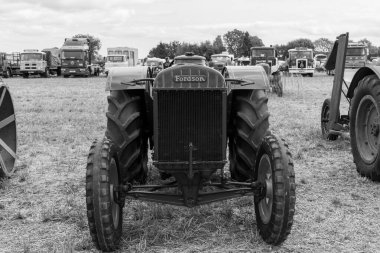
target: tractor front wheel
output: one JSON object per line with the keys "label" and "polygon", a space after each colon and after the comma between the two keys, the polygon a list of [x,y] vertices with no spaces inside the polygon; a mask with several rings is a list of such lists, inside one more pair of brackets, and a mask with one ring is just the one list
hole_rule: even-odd
{"label": "tractor front wheel", "polygon": [[380,79],[375,75],[371,75],[363,78],[359,83],[355,91],[354,96],[351,102],[350,119],[350,132],[352,152],[357,169],[360,174],[375,181],[380,181],[380,151],[379,147],[380,141]]}
{"label": "tractor front wheel", "polygon": [[265,193],[260,198],[255,196],[255,210],[258,229],[264,241],[274,245],[279,245],[284,241],[290,232],[293,222],[293,217],[295,210],[295,178],[294,167],[290,152],[286,143],[280,140],[273,135],[269,135],[265,137],[259,150],[256,164],[255,177],[265,188]]}
{"label": "tractor front wheel", "polygon": [[330,109],[331,99],[325,99],[325,100],[322,107],[321,118],[321,127],[322,135],[323,139],[325,139],[333,141],[337,139],[338,137],[338,135],[329,133],[329,121]]}
{"label": "tractor front wheel", "polygon": [[115,154],[111,151],[110,142],[106,139],[99,142],[95,141],[90,149],[87,163],[86,180],[86,200],[88,221],[91,237],[98,250],[107,251],[112,251],[117,249],[119,245],[122,231],[122,206],[118,200],[119,195],[117,194],[116,187],[119,186],[119,174]]}

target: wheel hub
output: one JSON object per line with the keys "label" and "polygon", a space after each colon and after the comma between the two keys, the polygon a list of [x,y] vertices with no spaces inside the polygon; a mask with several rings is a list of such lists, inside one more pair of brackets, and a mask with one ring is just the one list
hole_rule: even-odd
{"label": "wheel hub", "polygon": [[379,136],[380,131],[379,120],[379,110],[373,97],[369,95],[365,95],[361,100],[358,106],[355,125],[356,125],[355,134],[356,132],[356,141],[360,155],[364,161],[368,164],[372,164],[376,160],[378,152]]}
{"label": "wheel hub", "polygon": [[261,219],[264,224],[268,224],[270,221],[271,216],[272,212],[273,198],[273,185],[272,170],[269,155],[265,154],[261,157],[258,170],[258,181],[264,184],[265,186],[265,193],[263,197],[260,201],[258,205],[259,207],[259,211]]}

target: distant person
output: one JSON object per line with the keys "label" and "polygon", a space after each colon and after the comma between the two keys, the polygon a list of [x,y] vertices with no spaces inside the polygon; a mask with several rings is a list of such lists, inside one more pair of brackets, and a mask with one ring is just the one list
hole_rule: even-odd
{"label": "distant person", "polygon": [[165,69],[169,67],[171,66],[169,65],[171,65],[169,61],[169,57],[167,57],[166,56],[165,61],[163,65],[163,69]]}

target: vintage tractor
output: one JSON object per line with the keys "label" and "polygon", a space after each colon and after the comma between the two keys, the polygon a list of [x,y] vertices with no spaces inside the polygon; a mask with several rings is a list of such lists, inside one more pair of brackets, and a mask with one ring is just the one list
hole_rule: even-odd
{"label": "vintage tractor", "polygon": [[[268,99],[265,92],[269,82],[261,66],[227,66],[222,73],[204,65],[205,58],[189,54],[175,59],[173,66],[163,70],[153,79],[151,69],[145,66],[130,68],[113,68],[107,79],[106,90],[111,92],[108,97],[107,128],[104,139],[93,142],[88,157],[86,180],[86,190],[87,212],[90,233],[97,248],[106,251],[112,251],[118,248],[121,238],[123,214],[123,207],[129,203],[125,199],[135,199],[191,207],[247,195],[253,195],[258,230],[265,242],[275,245],[282,243],[290,233],[295,209],[295,177],[292,158],[286,143],[269,132]],[[148,149],[152,150],[153,165],[161,173],[170,177],[158,184],[147,185]],[[223,169],[229,163],[230,177]],[[176,189],[173,193],[169,188]]]}
{"label": "vintage tractor", "polygon": [[16,156],[17,138],[16,133],[16,125],[15,116],[12,98],[8,88],[0,77],[0,178],[9,177],[13,173],[14,169],[15,162]]}
{"label": "vintage tractor", "polygon": [[[380,134],[380,66],[373,66],[369,65],[358,69],[345,69],[345,62],[349,34],[347,33],[339,36],[336,41],[327,61],[325,67],[328,71],[335,69],[334,79],[331,98],[325,100],[323,104],[321,115],[321,125],[323,137],[329,140],[336,140],[345,130],[349,129],[353,157],[358,171],[361,175],[369,178],[375,181],[380,181],[380,152],[379,154]],[[339,107],[342,93],[349,103],[349,111],[347,115],[341,115]]]}

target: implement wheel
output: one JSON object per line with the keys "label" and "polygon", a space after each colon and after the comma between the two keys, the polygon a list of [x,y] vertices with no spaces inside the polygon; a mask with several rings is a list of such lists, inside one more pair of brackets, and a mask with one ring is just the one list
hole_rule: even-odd
{"label": "implement wheel", "polygon": [[17,140],[16,123],[14,110],[13,103],[11,96],[8,89],[4,84],[0,88],[0,177],[9,177],[13,173],[16,156]]}
{"label": "implement wheel", "polygon": [[267,135],[264,140],[259,150],[256,165],[255,178],[265,186],[265,194],[259,198],[255,198],[255,208],[258,230],[264,241],[274,245],[279,245],[285,240],[290,232],[293,222],[293,217],[295,210],[295,175],[291,155],[287,144],[272,135]]}
{"label": "implement wheel", "polygon": [[380,79],[375,75],[371,75],[363,78],[359,83],[355,91],[354,96],[351,102],[350,119],[350,131],[352,152],[357,169],[360,174],[375,181],[380,181],[380,148],[379,150],[380,138]]}
{"label": "implement wheel", "polygon": [[264,136],[265,136],[269,127],[269,123],[268,120],[269,116],[267,103],[268,99],[264,91],[265,90],[253,90],[249,91],[237,91],[234,95],[234,99],[232,107],[232,133],[229,137],[229,154],[231,178],[237,181],[246,181],[252,179],[254,175],[254,169],[256,161],[256,155]]}
{"label": "implement wheel", "polygon": [[91,237],[98,250],[107,251],[112,251],[117,249],[119,245],[122,231],[122,206],[118,200],[118,196],[119,196],[115,190],[115,186],[119,186],[119,173],[116,159],[116,154],[111,151],[110,143],[106,138],[102,141],[95,141],[90,148],[86,171],[86,200],[88,221]]}
{"label": "implement wheel", "polygon": [[106,136],[111,139],[114,144],[118,154],[118,158],[121,177],[124,183],[135,180],[141,183],[145,183],[147,178],[147,138],[143,136],[143,113],[144,107],[141,95],[137,92],[123,91],[111,91],[110,96],[108,96],[108,111],[106,114],[108,120],[107,123],[107,127]]}
{"label": "implement wheel", "polygon": [[[338,137],[338,135],[329,133],[329,119],[330,111],[331,99],[325,99],[325,100],[322,107],[321,116],[321,127],[322,135],[323,139],[325,139],[333,141],[337,139]],[[338,110],[338,114],[340,114],[339,112]]]}

